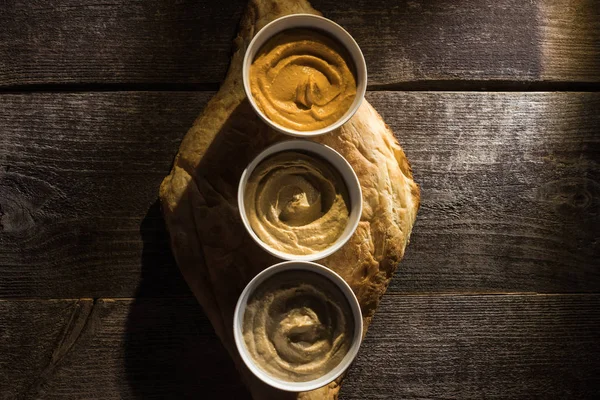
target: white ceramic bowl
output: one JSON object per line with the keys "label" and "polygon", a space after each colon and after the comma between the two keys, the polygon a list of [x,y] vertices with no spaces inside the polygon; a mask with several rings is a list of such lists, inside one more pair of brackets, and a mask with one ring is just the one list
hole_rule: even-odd
{"label": "white ceramic bowl", "polygon": [[[367,86],[367,72],[366,63],[359,46],[349,33],[336,23],[326,18],[310,14],[293,14],[276,19],[261,29],[253,38],[246,51],[243,63],[243,81],[245,91],[250,103],[256,112],[269,126],[283,133],[293,136],[302,137],[317,136],[331,131],[338,128],[350,119],[358,109],[363,100]],[[355,67],[357,83],[357,90],[356,97],[347,112],[337,121],[327,127],[311,131],[301,131],[287,128],[272,121],[260,110],[253,98],[251,91],[249,79],[250,67],[261,47],[272,37],[280,32],[293,28],[305,28],[323,31],[336,39],[347,49]]]}
{"label": "white ceramic bowl", "polygon": [[[358,178],[350,165],[343,156],[331,148],[322,144],[306,140],[290,140],[277,143],[267,148],[257,155],[243,172],[238,187],[238,207],[243,223],[251,237],[264,249],[271,254],[284,260],[307,261],[314,261],[327,257],[342,247],[350,238],[357,228],[362,212],[362,191]],[[283,252],[273,248],[261,240],[253,230],[247,216],[244,198],[246,185],[254,169],[266,158],[274,154],[286,151],[300,151],[315,155],[323,159],[331,165],[339,172],[345,183],[348,190],[350,205],[349,221],[344,231],[333,245],[319,252],[306,255],[297,255]]]}
{"label": "white ceramic bowl", "polygon": [[[360,305],[350,286],[336,273],[330,269],[320,264],[309,262],[286,261],[267,268],[250,281],[243,291],[238,300],[234,313],[234,337],[237,348],[243,361],[253,374],[267,384],[278,389],[294,392],[310,391],[326,385],[341,375],[350,365],[356,356],[362,341],[363,330],[362,315]],[[242,330],[244,314],[248,300],[256,288],[267,279],[276,274],[291,270],[303,270],[317,273],[327,278],[339,288],[348,300],[354,321],[354,335],[350,349],[339,364],[329,372],[315,380],[303,382],[292,382],[279,379],[268,374],[256,364],[246,348]]]}

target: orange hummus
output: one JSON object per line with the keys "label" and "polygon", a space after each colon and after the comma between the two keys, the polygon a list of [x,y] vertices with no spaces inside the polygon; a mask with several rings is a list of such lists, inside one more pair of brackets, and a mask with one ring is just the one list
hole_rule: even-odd
{"label": "orange hummus", "polygon": [[334,39],[317,31],[305,29],[291,29],[280,33],[269,40],[260,50],[250,68],[250,85],[252,95],[259,109],[272,121],[286,128],[302,131],[316,130],[332,125],[346,113],[355,99],[357,90],[354,68],[346,49]]}

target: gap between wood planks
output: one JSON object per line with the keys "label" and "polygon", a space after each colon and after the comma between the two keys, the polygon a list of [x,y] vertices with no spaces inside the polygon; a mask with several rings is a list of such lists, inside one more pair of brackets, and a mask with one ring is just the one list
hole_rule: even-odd
{"label": "gap between wood planks", "polygon": [[25,399],[31,397],[38,397],[40,394],[40,390],[49,379],[53,377],[55,371],[79,340],[82,334],[86,329],[94,313],[98,299],[93,299],[91,304],[87,303],[90,299],[83,298],[78,299],[67,325],[58,344],[55,348],[50,359],[46,365],[37,376],[21,394],[17,396],[17,399]]}
{"label": "gap between wood planks", "polygon": [[[525,92],[546,92],[550,91],[579,92],[593,92],[600,91],[600,82],[572,82],[538,81],[470,80],[426,80],[422,81],[401,82],[389,84],[373,84],[368,86],[369,91],[446,91]],[[166,91],[217,91],[220,86],[219,82],[207,83],[117,83],[39,84],[12,85],[0,87],[0,94],[31,93],[89,92],[112,92],[135,91],[161,92]]]}
{"label": "gap between wood planks", "polygon": [[[468,297],[479,296],[483,297],[504,296],[526,297],[543,296],[551,296],[555,297],[564,296],[599,296],[600,292],[575,292],[553,293],[523,292],[451,292],[426,293],[415,292],[413,293],[384,293],[388,297]],[[125,301],[164,300],[185,300],[194,299],[195,297],[191,295],[189,296],[151,297],[100,297],[94,298],[90,297],[74,298],[42,297],[0,297],[0,302],[7,301],[49,301],[82,300],[93,301],[95,304],[98,300]]]}

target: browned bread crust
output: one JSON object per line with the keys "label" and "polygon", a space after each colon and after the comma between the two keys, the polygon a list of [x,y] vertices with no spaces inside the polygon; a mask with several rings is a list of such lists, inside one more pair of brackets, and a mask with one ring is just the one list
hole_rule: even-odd
{"label": "browned bread crust", "polygon": [[[174,253],[182,273],[232,358],[254,397],[258,399],[277,398],[328,399],[337,398],[341,379],[321,389],[296,395],[272,390],[252,376],[240,359],[233,340],[232,319],[237,298],[246,284],[257,272],[279,261],[267,254],[255,244],[244,229],[237,208],[237,185],[242,172],[250,160],[269,144],[286,138],[267,127],[254,113],[245,97],[242,80],[242,62],[245,49],[256,32],[273,19],[291,13],[319,13],[305,0],[250,0],[235,43],[236,49],[226,78],[220,89],[193,124],[182,142],[171,172],[164,180],[160,188],[160,198]],[[419,205],[419,189],[413,180],[409,163],[391,131],[366,99],[353,118],[341,128],[316,140],[337,150],[351,163],[362,185],[364,205],[361,221],[355,234],[341,250],[319,262],[338,272],[352,287],[362,306],[365,329],[370,322],[407,245]]]}

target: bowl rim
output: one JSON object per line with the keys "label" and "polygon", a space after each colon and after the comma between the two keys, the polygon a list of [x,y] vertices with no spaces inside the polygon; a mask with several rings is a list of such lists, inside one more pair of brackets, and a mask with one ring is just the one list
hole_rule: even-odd
{"label": "bowl rim", "polygon": [[[244,55],[242,73],[244,90],[250,104],[259,117],[268,125],[274,129],[285,134],[296,137],[310,137],[322,135],[337,129],[347,122],[359,109],[364,99],[367,87],[367,68],[363,53],[356,41],[343,27],[331,20],[321,16],[312,14],[300,13],[282,16],[265,25],[253,38],[248,46]],[[260,109],[252,96],[249,78],[250,66],[256,54],[267,41],[278,33],[286,30],[300,27],[322,31],[334,37],[348,52],[354,64],[356,72],[357,88],[356,96],[350,107],[343,116],[331,125],[316,130],[306,131],[295,130],[278,124],[267,117]],[[289,23],[296,24],[290,27]]]}
{"label": "bowl rim", "polygon": [[[350,366],[358,353],[363,337],[363,322],[360,304],[353,291],[345,280],[333,270],[321,264],[304,261],[284,261],[268,267],[256,275],[246,286],[238,299],[234,313],[233,328],[234,340],[240,356],[247,367],[258,379],[271,386],[281,390],[292,392],[300,392],[313,390],[324,386],[336,379]],[[284,273],[293,270],[298,270],[314,272],[326,277],[340,289],[349,303],[354,321],[354,334],[350,348],[340,363],[324,375],[314,380],[303,382],[292,382],[273,377],[259,367],[248,352],[243,337],[243,318],[249,297],[265,280],[278,273]]]}
{"label": "bowl rim", "polygon": [[[348,242],[355,232],[360,222],[362,215],[363,204],[362,189],[358,178],[353,168],[342,155],[332,148],[326,145],[308,140],[295,139],[282,141],[274,144],[261,151],[248,165],[240,177],[237,196],[239,214],[248,233],[257,244],[270,254],[280,259],[294,261],[314,261],[322,259],[337,251]],[[269,156],[286,151],[302,151],[313,154],[323,159],[340,173],[347,188],[350,202],[350,213],[348,223],[341,235],[332,245],[321,251],[311,254],[299,255],[287,253],[273,248],[259,238],[250,224],[246,211],[244,197],[246,185],[255,168],[265,159]],[[339,166],[344,167],[342,171]]]}

